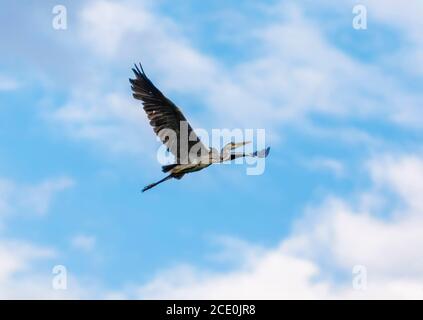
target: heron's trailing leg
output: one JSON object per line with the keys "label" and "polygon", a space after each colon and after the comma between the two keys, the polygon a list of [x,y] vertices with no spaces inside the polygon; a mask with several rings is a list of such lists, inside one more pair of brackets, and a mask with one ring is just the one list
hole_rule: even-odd
{"label": "heron's trailing leg", "polygon": [[150,189],[163,182],[172,178],[174,177],[171,175],[169,175],[164,178],[154,183],[150,184],[142,189],[142,192],[144,192]]}

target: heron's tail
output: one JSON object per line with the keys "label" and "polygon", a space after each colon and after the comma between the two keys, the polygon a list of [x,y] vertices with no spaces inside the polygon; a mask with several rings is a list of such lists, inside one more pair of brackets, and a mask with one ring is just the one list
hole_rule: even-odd
{"label": "heron's tail", "polygon": [[148,190],[165,181],[172,178],[172,175],[169,175],[164,178],[154,183],[148,185],[142,189],[142,192],[144,192]]}
{"label": "heron's tail", "polygon": [[168,172],[174,168],[174,167],[178,165],[179,164],[168,164],[170,165],[166,165],[162,166],[162,172],[166,173],[167,172]]}

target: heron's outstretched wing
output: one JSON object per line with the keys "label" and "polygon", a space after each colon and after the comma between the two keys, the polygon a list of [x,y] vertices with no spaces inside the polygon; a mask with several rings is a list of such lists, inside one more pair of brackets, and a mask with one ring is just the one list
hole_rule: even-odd
{"label": "heron's outstretched wing", "polygon": [[[133,93],[133,97],[143,102],[144,109],[156,134],[169,150],[175,156],[177,163],[189,163],[189,154],[203,155],[208,153],[208,148],[204,146],[192,128],[179,108],[170,100],[161,93],[148,78],[140,63],[139,68],[137,65],[132,69],[136,77],[135,79],[129,79]],[[181,124],[187,128],[187,137],[181,137]],[[170,129],[174,134],[169,134]],[[188,141],[180,141],[185,138]]]}

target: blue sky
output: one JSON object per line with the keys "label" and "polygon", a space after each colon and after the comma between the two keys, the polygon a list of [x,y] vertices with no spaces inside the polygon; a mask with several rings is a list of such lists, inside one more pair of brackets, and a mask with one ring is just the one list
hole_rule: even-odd
{"label": "blue sky", "polygon": [[[361,1],[367,10],[367,30],[357,30],[352,27],[354,1],[263,1],[259,4],[248,1],[50,1],[1,4],[0,86],[0,297],[119,298],[326,298],[423,297],[421,244],[423,173],[422,132],[423,39],[421,34],[423,6],[418,0],[400,4],[396,1]],[[132,99],[128,80],[133,62],[141,62],[153,82],[182,109],[195,128],[266,128],[266,143],[272,147],[263,175],[249,176],[242,165],[214,166],[178,181],[167,182],[141,195],[141,187],[162,177],[156,157],[158,145],[139,102]],[[65,265],[68,278],[68,290],[52,290],[53,266]],[[67,8],[67,30],[54,30],[52,8],[60,4]],[[357,265],[364,266],[369,278],[366,290],[354,290],[352,269]]]}

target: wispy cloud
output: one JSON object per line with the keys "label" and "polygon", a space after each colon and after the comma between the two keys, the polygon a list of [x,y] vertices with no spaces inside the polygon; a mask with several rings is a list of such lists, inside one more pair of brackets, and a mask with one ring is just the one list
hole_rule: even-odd
{"label": "wispy cloud", "polygon": [[8,215],[12,213],[25,213],[42,215],[47,212],[56,193],[57,193],[73,186],[75,181],[68,177],[60,177],[58,178],[49,179],[37,184],[32,185],[20,184],[10,179],[0,178],[0,215]]}
{"label": "wispy cloud", "polygon": [[0,74],[0,91],[12,91],[18,89],[20,85],[18,81],[16,80]]}
{"label": "wispy cloud", "polygon": [[94,236],[90,235],[80,234],[76,234],[71,240],[71,245],[76,249],[88,252],[94,249],[96,243],[96,239]]}
{"label": "wispy cloud", "polygon": [[20,272],[25,271],[29,268],[31,260],[43,258],[48,258],[53,256],[54,252],[49,249],[33,246],[29,244],[22,242],[10,241],[6,241],[2,240],[0,243],[0,283],[4,282],[11,277],[16,272]]}
{"label": "wispy cloud", "polygon": [[320,170],[327,171],[334,174],[337,177],[343,177],[346,173],[344,164],[340,161],[336,159],[324,157],[317,157],[309,160],[304,160],[304,165],[308,168],[312,170]]}

